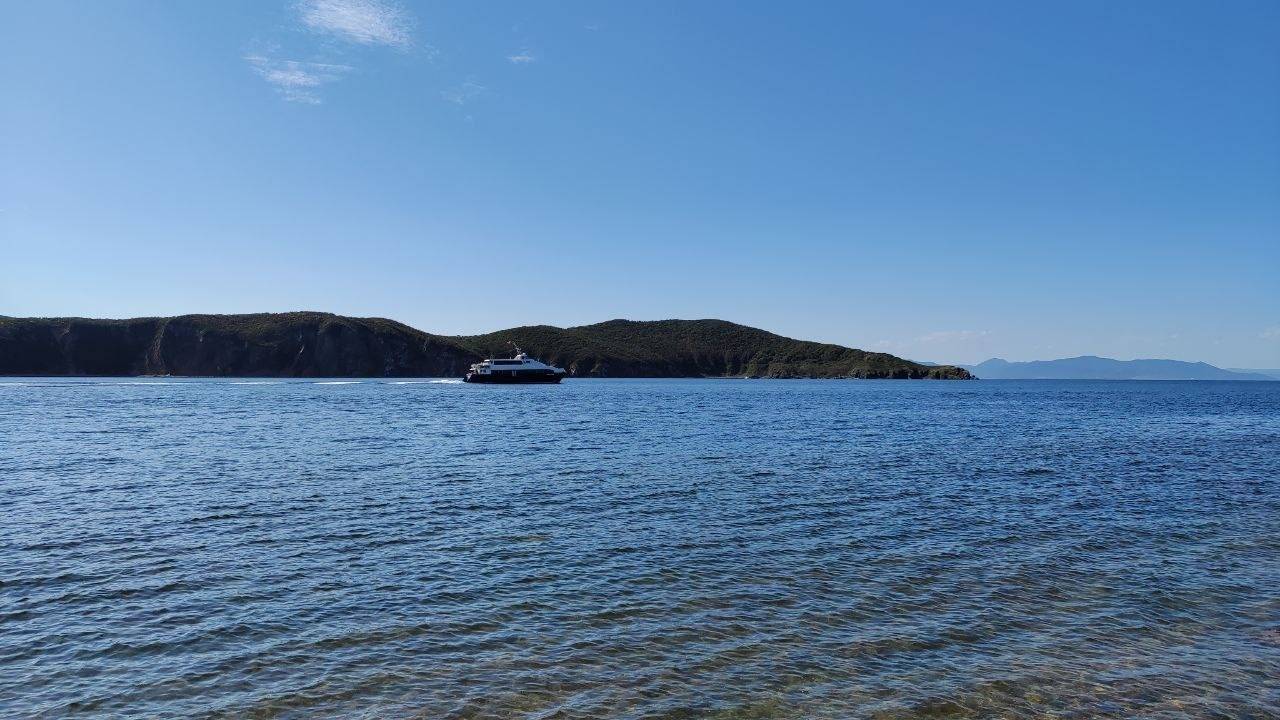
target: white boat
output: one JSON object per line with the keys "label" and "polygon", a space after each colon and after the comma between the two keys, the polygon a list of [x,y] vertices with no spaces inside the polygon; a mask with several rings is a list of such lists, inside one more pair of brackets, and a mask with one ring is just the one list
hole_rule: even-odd
{"label": "white boat", "polygon": [[509,359],[490,359],[471,365],[463,380],[469,383],[559,383],[568,373],[562,368],[549,365],[529,357],[516,346],[516,355]]}

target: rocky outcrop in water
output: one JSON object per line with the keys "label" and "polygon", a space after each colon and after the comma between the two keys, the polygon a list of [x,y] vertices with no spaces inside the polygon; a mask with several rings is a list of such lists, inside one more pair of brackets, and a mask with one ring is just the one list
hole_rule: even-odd
{"label": "rocky outcrop in water", "polygon": [[480,336],[454,337],[433,335],[388,319],[346,317],[312,311],[279,314],[205,315],[117,320],[74,318],[0,318],[0,375],[158,375],[312,377],[399,377],[460,376],[471,363],[489,355],[506,356],[513,341],[538,358],[562,366],[578,377],[677,377],[744,376],[783,378],[969,378],[967,371],[954,367],[921,365],[886,354],[789,339],[765,331],[717,320],[639,322],[622,320],[571,328],[544,326],[521,327]]}

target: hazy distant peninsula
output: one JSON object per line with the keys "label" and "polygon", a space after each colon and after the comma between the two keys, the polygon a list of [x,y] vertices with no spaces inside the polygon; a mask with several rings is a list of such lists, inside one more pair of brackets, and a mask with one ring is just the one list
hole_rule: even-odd
{"label": "hazy distant peninsula", "polygon": [[1274,379],[1262,374],[1226,370],[1201,362],[1190,362],[1160,359],[1144,359],[1124,361],[1093,356],[1083,356],[1055,360],[1020,362],[1011,362],[996,358],[974,365],[962,366],[981,379],[1095,379],[1118,380],[1240,380],[1263,381]]}
{"label": "hazy distant peninsula", "polygon": [[317,311],[270,314],[192,315],[114,320],[77,318],[0,318],[0,374],[7,375],[362,377],[461,376],[470,364],[491,354],[504,356],[513,342],[540,359],[566,368],[573,377],[703,377],[969,379],[971,374],[960,367],[924,365],[886,354],[799,340],[720,320],[611,321],[578,327],[526,326],[475,336],[437,336],[388,319],[345,317]]}
{"label": "hazy distant peninsula", "polygon": [[1252,375],[1259,375],[1263,376],[1267,379],[1274,380],[1280,380],[1280,368],[1270,368],[1266,369],[1258,368],[1226,368],[1226,370],[1237,373],[1242,373]]}

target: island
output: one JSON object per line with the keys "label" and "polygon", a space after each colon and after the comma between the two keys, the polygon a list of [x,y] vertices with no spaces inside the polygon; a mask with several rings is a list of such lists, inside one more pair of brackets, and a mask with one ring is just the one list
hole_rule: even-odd
{"label": "island", "polygon": [[47,376],[69,375],[100,376],[433,377],[461,376],[470,364],[486,357],[509,355],[512,342],[542,361],[566,368],[572,377],[655,378],[735,377],[777,378],[970,379],[970,372],[958,367],[924,365],[887,354],[789,338],[722,320],[611,321],[575,327],[525,326],[474,336],[437,336],[389,319],[346,317],[320,311],[229,315],[193,315],[120,319],[0,317],[0,375]]}
{"label": "island", "polygon": [[959,366],[984,379],[1077,379],[1100,380],[1200,380],[1267,381],[1276,379],[1259,372],[1225,370],[1203,362],[1191,362],[1162,359],[1119,360],[1094,356],[1080,356],[1053,360],[1011,362],[998,358],[993,358],[978,364]]}

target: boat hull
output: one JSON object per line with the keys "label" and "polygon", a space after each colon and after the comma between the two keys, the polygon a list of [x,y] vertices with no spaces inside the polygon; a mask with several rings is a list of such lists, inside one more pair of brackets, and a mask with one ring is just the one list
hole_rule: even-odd
{"label": "boat hull", "polygon": [[565,375],[560,373],[529,371],[496,371],[490,374],[468,373],[463,380],[468,383],[487,384],[558,384]]}

